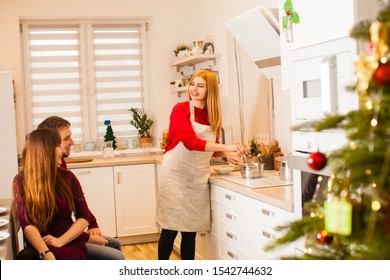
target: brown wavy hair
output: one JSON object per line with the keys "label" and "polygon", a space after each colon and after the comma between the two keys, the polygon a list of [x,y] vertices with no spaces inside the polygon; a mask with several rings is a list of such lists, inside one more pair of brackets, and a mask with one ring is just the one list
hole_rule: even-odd
{"label": "brown wavy hair", "polygon": [[[211,127],[215,133],[218,138],[220,137],[220,133],[222,125],[222,118],[220,100],[218,80],[214,72],[206,70],[200,70],[192,76],[190,83],[192,82],[195,77],[199,77],[203,78],[206,82],[206,103],[208,114],[208,119]],[[190,93],[188,89],[188,97],[190,101],[191,99]]]}
{"label": "brown wavy hair", "polygon": [[61,144],[61,137],[57,131],[49,129],[37,129],[27,135],[25,147],[23,153],[23,163],[21,189],[23,195],[19,194],[19,199],[23,197],[24,203],[24,209],[25,215],[31,224],[35,225],[40,232],[45,232],[57,211],[56,196],[62,196],[66,198],[71,211],[75,212],[74,197],[70,186],[64,175],[65,171],[60,171],[57,162],[56,148]]}

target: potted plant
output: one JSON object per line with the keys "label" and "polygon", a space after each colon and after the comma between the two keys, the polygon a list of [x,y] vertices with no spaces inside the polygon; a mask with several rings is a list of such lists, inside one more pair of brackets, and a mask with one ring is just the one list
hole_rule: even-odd
{"label": "potted plant", "polygon": [[131,126],[132,125],[137,129],[138,133],[138,139],[140,143],[141,147],[144,147],[152,142],[152,137],[150,131],[151,128],[153,124],[153,120],[149,118],[148,118],[147,114],[142,111],[141,109],[137,108],[132,108],[128,110],[132,113],[132,119],[130,122]]}
{"label": "potted plant", "polygon": [[[174,52],[176,56],[177,57],[181,56],[185,56],[187,51],[191,50],[191,47],[189,45],[183,44],[179,44],[181,45],[178,45],[174,51]],[[178,54],[180,53],[181,55]]]}

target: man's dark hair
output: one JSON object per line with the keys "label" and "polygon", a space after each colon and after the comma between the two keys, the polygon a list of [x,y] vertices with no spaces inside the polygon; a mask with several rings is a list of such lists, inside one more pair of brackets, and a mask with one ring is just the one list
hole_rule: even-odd
{"label": "man's dark hair", "polygon": [[60,129],[64,128],[68,128],[71,126],[70,122],[60,117],[56,116],[52,116],[48,117],[44,120],[38,125],[37,129],[53,129],[58,131]]}

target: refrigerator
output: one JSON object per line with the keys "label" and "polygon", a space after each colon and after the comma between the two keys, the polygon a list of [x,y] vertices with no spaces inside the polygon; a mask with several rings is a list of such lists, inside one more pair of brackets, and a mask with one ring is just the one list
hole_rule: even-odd
{"label": "refrigerator", "polygon": [[14,177],[18,171],[18,161],[16,131],[15,110],[12,73],[8,71],[4,72],[0,71],[0,133],[1,131],[0,141],[0,199],[12,198],[12,182]]}

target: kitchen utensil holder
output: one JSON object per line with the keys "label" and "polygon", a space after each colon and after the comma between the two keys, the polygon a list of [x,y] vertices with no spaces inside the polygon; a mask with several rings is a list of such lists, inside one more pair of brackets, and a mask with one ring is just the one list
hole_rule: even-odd
{"label": "kitchen utensil holder", "polygon": [[263,156],[262,154],[261,158],[264,164],[265,164],[264,166],[264,170],[272,170],[274,169],[273,158],[272,156]]}

